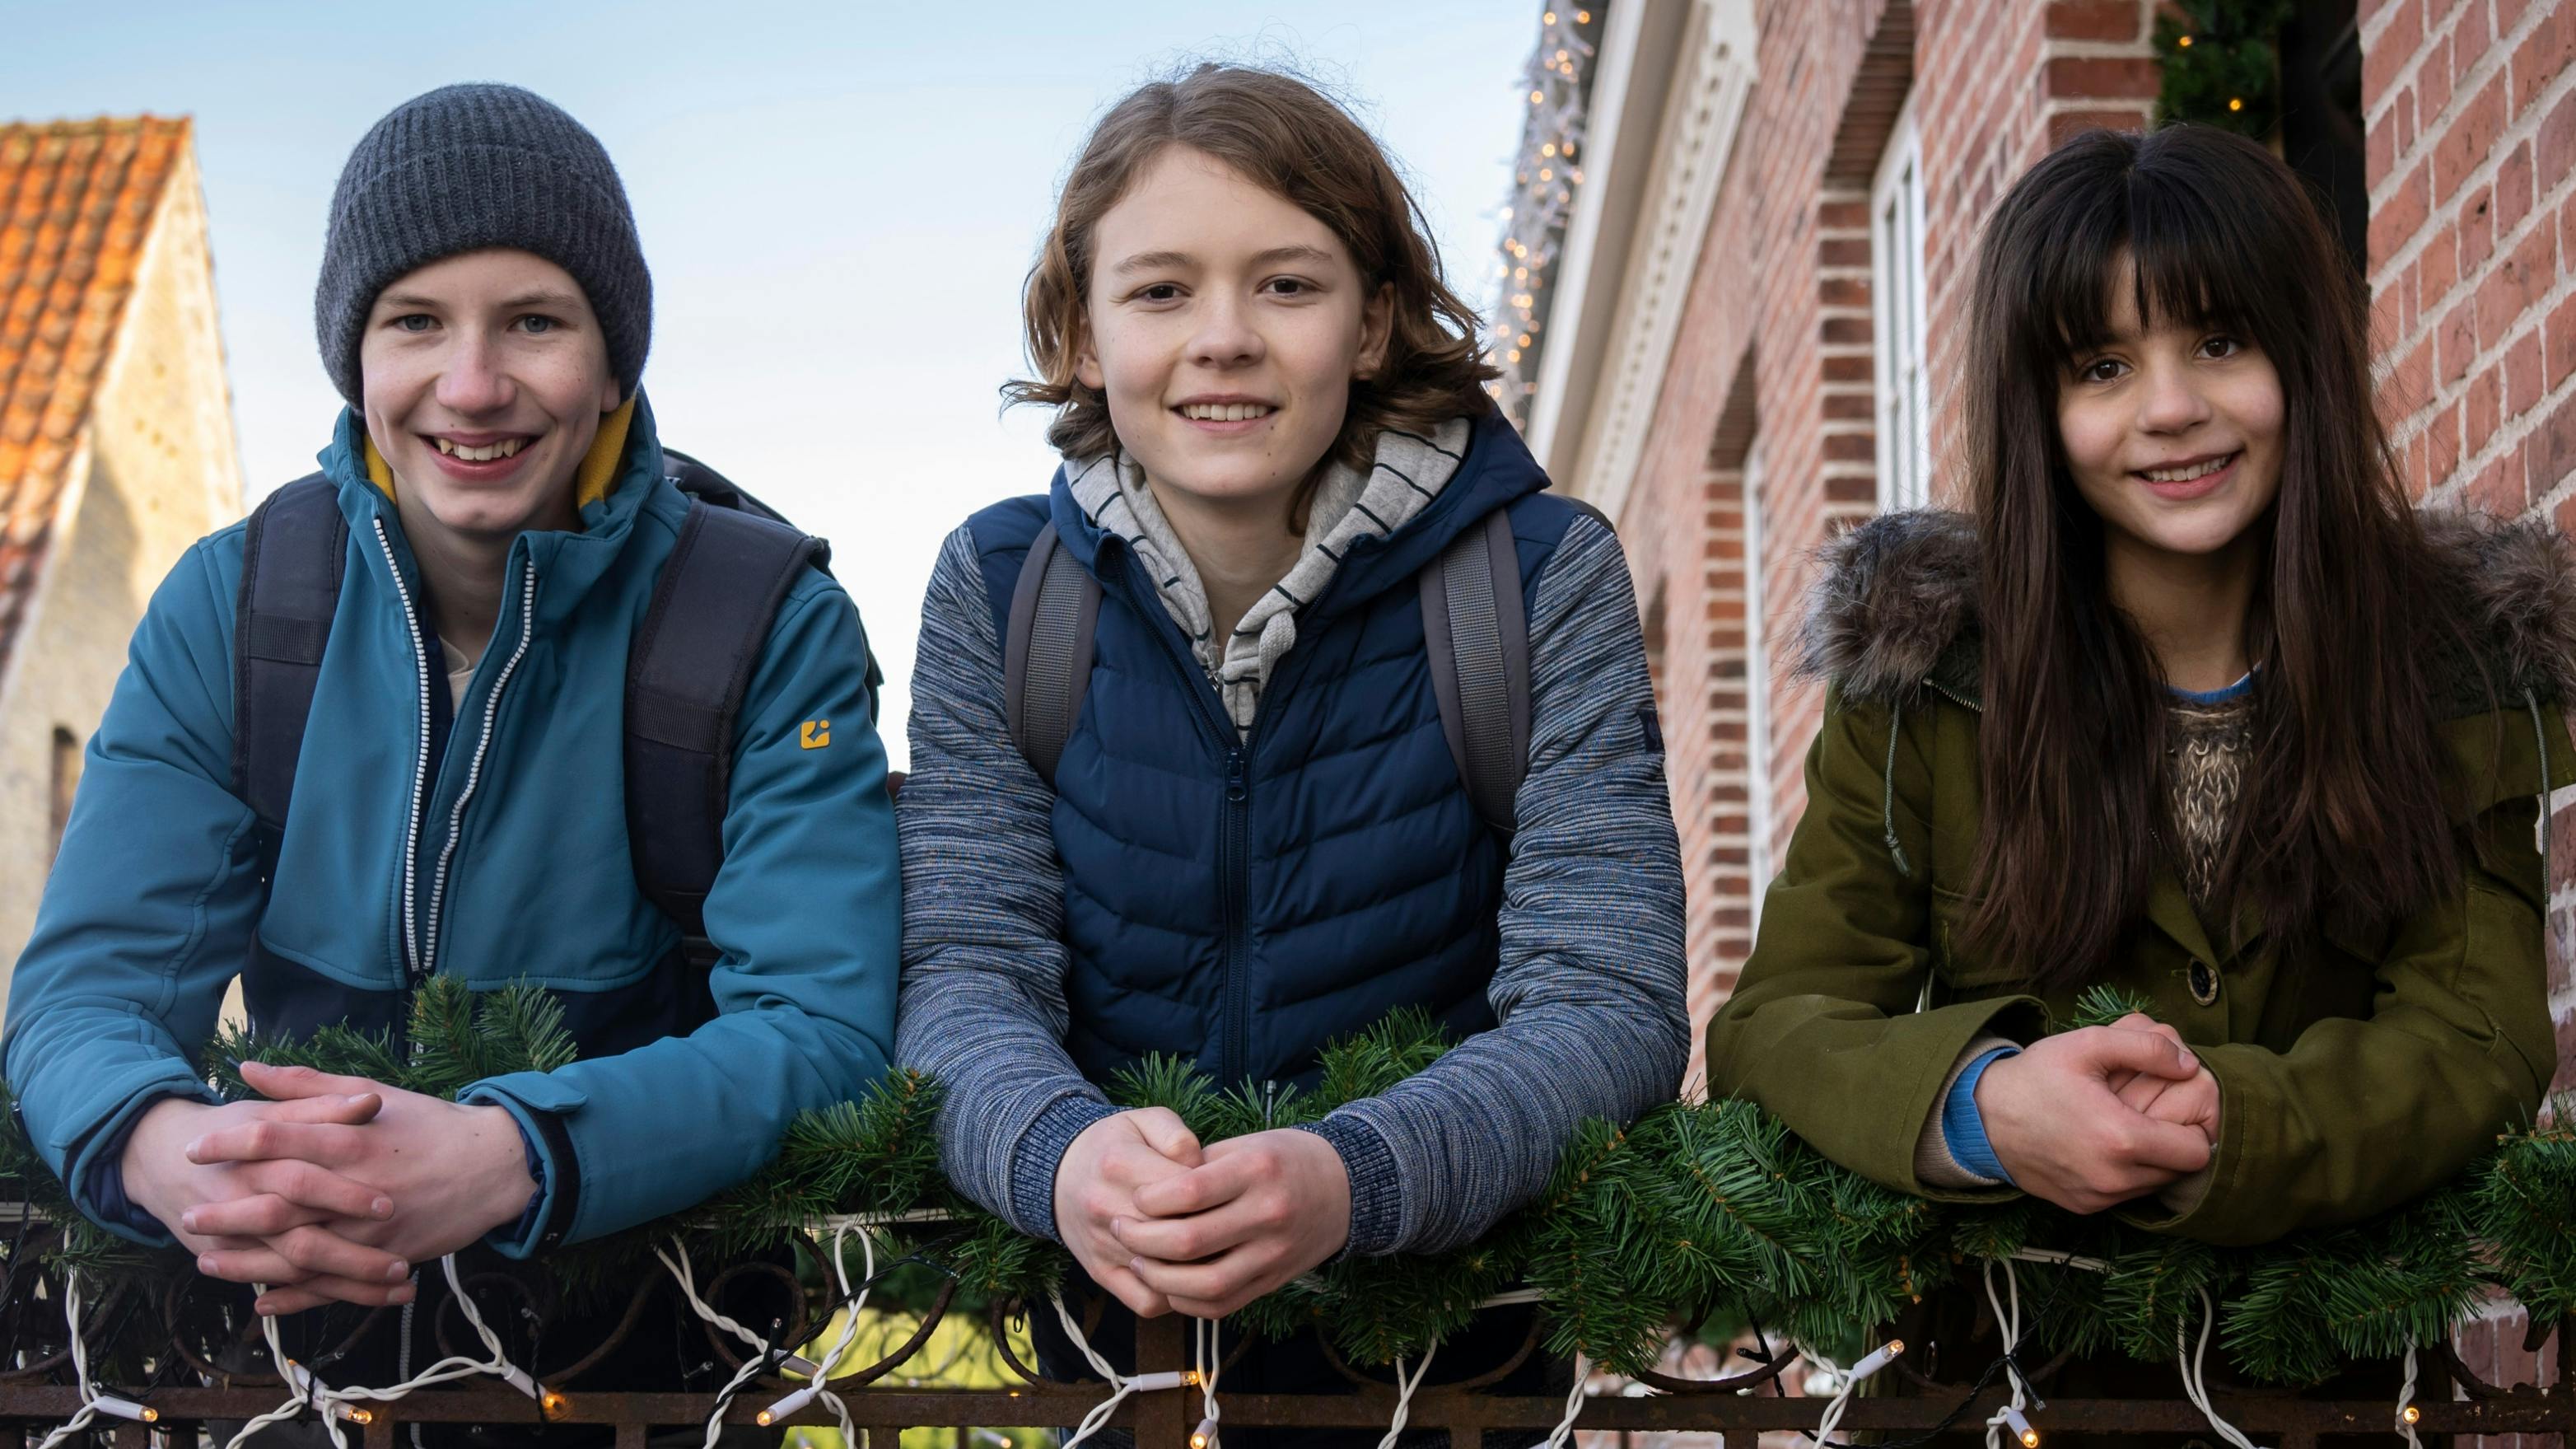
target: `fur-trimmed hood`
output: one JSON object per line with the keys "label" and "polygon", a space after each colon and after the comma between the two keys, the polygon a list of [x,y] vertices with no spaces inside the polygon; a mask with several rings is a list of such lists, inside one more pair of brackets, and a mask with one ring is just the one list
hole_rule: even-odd
{"label": "fur-trimmed hood", "polygon": [[[1911,702],[1928,688],[1971,702],[1980,690],[1979,545],[1973,522],[1965,513],[1924,509],[1881,515],[1824,546],[1796,645],[1798,673],[1832,681],[1847,699]],[[2480,713],[2498,703],[2576,703],[2576,563],[2565,540],[2543,519],[2503,520],[2469,511],[2438,509],[2419,513],[2428,540],[2456,587],[2452,595],[2477,654],[2436,673],[2443,704],[2456,714]]]}

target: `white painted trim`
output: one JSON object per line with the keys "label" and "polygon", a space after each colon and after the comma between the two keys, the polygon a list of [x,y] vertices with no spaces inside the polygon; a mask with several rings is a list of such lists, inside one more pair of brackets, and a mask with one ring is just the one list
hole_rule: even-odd
{"label": "white painted trim", "polygon": [[1873,406],[1878,498],[1881,511],[1925,506],[1931,500],[1930,395],[1924,290],[1927,246],[1921,137],[1911,92],[1892,129],[1871,186],[1869,210],[1872,270]]}
{"label": "white painted trim", "polygon": [[1574,205],[1561,246],[1545,323],[1546,337],[1533,387],[1526,441],[1552,478],[1570,480],[1620,305],[1623,275],[1645,201],[1668,96],[1683,54],[1680,42],[1694,7],[1693,0],[1623,0],[1609,9],[1591,90]]}
{"label": "white painted trim", "polygon": [[1772,872],[1773,837],[1772,812],[1770,676],[1768,638],[1764,616],[1764,449],[1757,435],[1741,469],[1745,639],[1747,870],[1750,929],[1758,937],[1764,899]]}
{"label": "white painted trim", "polygon": [[1618,317],[1571,477],[1558,475],[1560,485],[1617,519],[1641,461],[1719,188],[1729,165],[1737,129],[1756,79],[1757,32],[1752,0],[1693,0],[1678,72],[1663,112],[1647,194],[1625,262]]}

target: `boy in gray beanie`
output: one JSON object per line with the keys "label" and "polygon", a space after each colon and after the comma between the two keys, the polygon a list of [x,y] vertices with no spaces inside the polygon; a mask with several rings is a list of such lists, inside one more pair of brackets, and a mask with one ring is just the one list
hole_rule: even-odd
{"label": "boy in gray beanie", "polygon": [[[794,531],[692,502],[670,475],[639,381],[650,339],[651,286],[622,184],[598,140],[551,102],[507,85],[458,85],[405,102],[361,139],[336,187],[315,309],[322,362],[348,405],[316,476],[279,489],[249,522],[201,540],[154,597],[97,738],[31,941],[14,971],[0,1060],[33,1135],[87,1216],[140,1243],[183,1243],[209,1276],[267,1285],[258,1311],[285,1315],[290,1353],[343,1343],[355,1320],[315,1306],[405,1304],[444,1292],[435,1259],[464,1250],[519,1259],[684,1210],[763,1167],[797,1114],[857,1097],[884,1074],[893,1029],[899,872],[868,650],[855,608]],[[192,1063],[236,975],[262,1037],[307,1037],[326,1025],[404,1036],[413,991],[435,974],[484,990],[532,980],[554,992],[581,1057],[561,1069],[490,1076],[446,1101],[363,1078],[244,1064],[260,1100],[219,1104]],[[628,708],[630,649],[647,660],[669,575],[777,602],[731,635],[733,693],[714,713],[713,789],[637,796],[629,759],[652,700]],[[647,1326],[569,1387],[683,1389],[704,1369]],[[684,898],[645,866],[676,818],[720,835],[712,876]],[[411,1332],[353,1339],[334,1378],[378,1387],[415,1372]],[[543,1327],[547,1365],[582,1356],[615,1332],[622,1301],[602,1320],[561,1314]],[[292,565],[300,593],[282,613],[275,580]],[[775,560],[743,588],[734,577],[745,555]],[[739,547],[684,548],[718,528]]]}
{"label": "boy in gray beanie", "polygon": [[479,82],[443,87],[406,102],[377,122],[353,150],[335,190],[316,298],[316,327],[324,365],[343,398],[360,406],[359,341],[369,312],[387,284],[427,263],[464,252],[493,247],[523,250],[559,265],[579,283],[600,323],[621,398],[635,393],[649,346],[652,315],[651,282],[622,182],[600,142],[574,118],[543,98],[517,87]]}

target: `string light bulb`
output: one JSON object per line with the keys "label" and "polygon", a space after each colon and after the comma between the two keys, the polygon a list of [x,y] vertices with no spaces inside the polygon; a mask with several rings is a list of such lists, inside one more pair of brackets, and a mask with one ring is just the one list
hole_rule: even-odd
{"label": "string light bulb", "polygon": [[569,1400],[566,1395],[551,1388],[544,1388],[540,1396],[539,1405],[542,1415],[550,1421],[559,1419],[570,1409]]}
{"label": "string light bulb", "polygon": [[1191,1435],[1189,1441],[1190,1449],[1214,1449],[1218,1441],[1218,1422],[1214,1417],[1202,1419]]}
{"label": "string light bulb", "polygon": [[2038,1449],[2041,1437],[2018,1408],[2006,1405],[2002,1411],[2005,1421],[2024,1449]]}
{"label": "string light bulb", "polygon": [[343,1420],[363,1427],[372,1424],[374,1417],[372,1411],[362,1407],[344,1404],[338,1406],[338,1413]]}
{"label": "string light bulb", "polygon": [[89,1406],[99,1412],[130,1421],[148,1424],[156,1423],[160,1416],[156,1409],[114,1396],[99,1393],[89,1401]]}
{"label": "string light bulb", "polygon": [[813,1402],[821,1390],[821,1384],[808,1385],[792,1392],[760,1412],[756,1417],[756,1423],[762,1427],[769,1427],[779,1420],[791,1417]]}
{"label": "string light bulb", "polygon": [[2405,1424],[2412,1426],[2420,1423],[2422,1415],[2420,1406],[2410,1403],[2401,1411],[2401,1416]]}
{"label": "string light bulb", "polygon": [[2193,45],[2194,37],[2189,34],[2183,34],[2177,38],[2177,47],[2187,49]]}
{"label": "string light bulb", "polygon": [[2228,103],[2228,107],[2231,112],[2241,112],[2244,106],[2243,98],[2231,98]]}
{"label": "string light bulb", "polygon": [[1906,1344],[1900,1339],[1892,1339],[1854,1364],[1847,1374],[1847,1381],[1853,1383],[1864,1381],[1882,1370],[1904,1353]]}

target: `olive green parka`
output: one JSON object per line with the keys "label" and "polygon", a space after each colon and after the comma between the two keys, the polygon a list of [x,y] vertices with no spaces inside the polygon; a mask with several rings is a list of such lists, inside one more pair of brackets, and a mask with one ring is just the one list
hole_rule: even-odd
{"label": "olive green parka", "polygon": [[[2141,1225],[2215,1243],[2254,1243],[2387,1210],[2455,1174],[2502,1129],[2531,1120],[2556,1066],[2545,948],[2545,857],[2535,838],[2544,786],[2576,782],[2562,706],[2576,696],[2576,588],[2561,540],[2544,525],[2427,513],[2425,528],[2451,572],[2476,657],[2438,661],[2440,734],[2450,750],[2464,873],[2451,892],[2386,929],[2332,931],[2314,955],[2279,951],[2248,913],[2238,950],[2209,938],[2169,861],[2101,982],[2143,999],[2187,1040],[2221,1087],[2221,1132],[2204,1193],[2179,1215],[2142,1198],[2126,1214]],[[1805,762],[1806,810],[1764,903],[1755,950],[1706,1039],[1710,1092],[1757,1100],[1827,1157],[1891,1187],[1937,1200],[2009,1199],[2013,1190],[1948,1191],[1919,1180],[1915,1148],[1964,1049],[1985,1035],[2029,1042],[2071,1012],[2075,990],[2032,992],[2027,962],[1987,959],[1963,940],[1980,818],[1976,538],[1964,516],[1930,511],[1881,517],[1839,540],[1826,556],[1803,643],[1804,666],[1828,681],[1825,719]]]}

